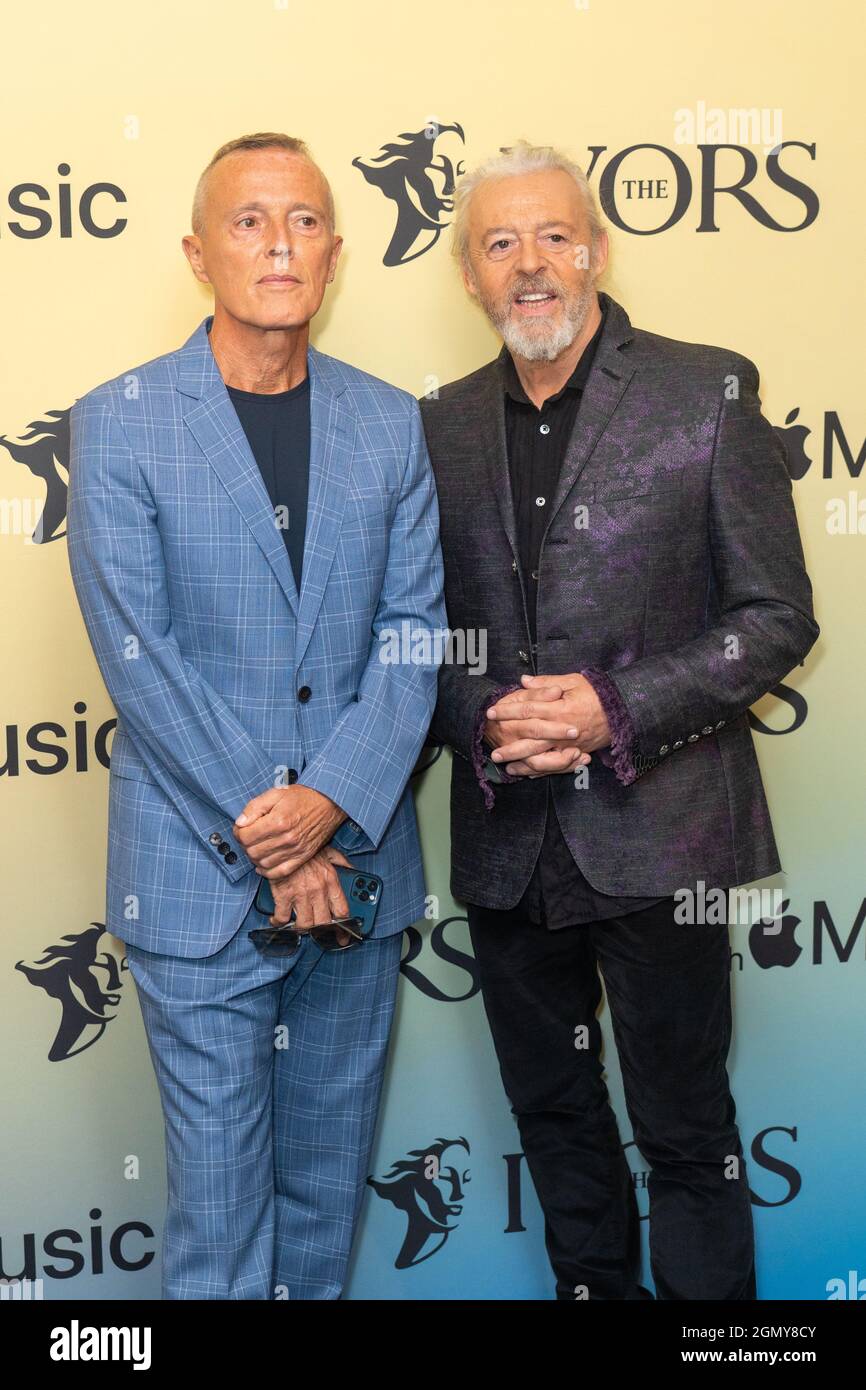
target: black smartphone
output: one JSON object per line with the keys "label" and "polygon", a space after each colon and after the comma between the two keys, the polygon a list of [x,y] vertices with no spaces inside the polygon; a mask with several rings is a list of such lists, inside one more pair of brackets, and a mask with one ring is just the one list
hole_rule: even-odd
{"label": "black smartphone", "polygon": [[[372,929],[384,886],[383,881],[378,875],[364,872],[354,867],[335,864],[335,868],[349,906],[349,917],[360,919],[359,929],[365,937]],[[269,880],[263,876],[254,901],[255,908],[268,918],[273,915],[275,908],[274,900]],[[291,926],[294,919],[294,911],[287,926]]]}

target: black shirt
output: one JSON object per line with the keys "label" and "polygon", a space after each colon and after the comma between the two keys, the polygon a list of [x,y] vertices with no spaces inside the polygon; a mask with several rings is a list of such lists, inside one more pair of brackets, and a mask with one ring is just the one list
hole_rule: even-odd
{"label": "black shirt", "polygon": [[296,386],[286,391],[271,394],[250,392],[231,387],[227,389],[261,473],[275,512],[275,520],[282,532],[300,595],[307,515],[310,449],[310,391],[309,376]]}
{"label": "black shirt", "polygon": [[[582,394],[604,325],[604,313],[600,326],[584,350],[572,374],[560,391],[545,400],[539,410],[525,394],[510,354],[504,356],[506,437],[520,566],[526,592],[531,641],[537,643],[536,609],[538,568],[541,544],[564,457],[576,422]],[[618,898],[596,891],[581,873],[563,836],[557,816],[551,788],[552,776],[573,774],[553,774],[547,780],[547,820],[540,854],[521,903],[521,910],[531,921],[551,929],[624,915],[659,902],[661,898]],[[592,778],[592,761],[586,771]]]}

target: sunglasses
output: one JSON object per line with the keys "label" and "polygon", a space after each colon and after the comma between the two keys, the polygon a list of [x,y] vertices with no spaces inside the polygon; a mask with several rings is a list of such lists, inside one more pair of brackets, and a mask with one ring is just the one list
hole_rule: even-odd
{"label": "sunglasses", "polygon": [[[372,929],[363,930],[363,920],[357,916],[344,919],[336,919],[331,923],[314,926],[300,933],[288,925],[262,927],[250,930],[248,936],[262,953],[269,956],[285,957],[293,955],[299,949],[303,937],[310,937],[322,951],[343,951],[361,943],[369,937]],[[340,943],[339,933],[348,933],[352,940]]]}

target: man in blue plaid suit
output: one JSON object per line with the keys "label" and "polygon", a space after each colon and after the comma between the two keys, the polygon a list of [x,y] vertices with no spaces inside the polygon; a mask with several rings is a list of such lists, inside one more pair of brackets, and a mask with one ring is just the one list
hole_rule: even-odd
{"label": "man in blue plaid suit", "polygon": [[[68,541],[72,577],[99,667],[118,713],[110,769],[106,927],[123,941],[138,992],[165,1116],[169,1199],[163,1241],[163,1297],[170,1299],[339,1299],[367,1173],[396,991],[402,930],[424,913],[425,885],[409,779],[433,714],[442,643],[417,639],[446,633],[437,500],[416,402],[410,395],[310,347],[308,331],[340,256],[330,188],[303,143],[284,135],[246,136],[219,149],[199,181],[185,251],[198,279],[213,286],[215,308],[181,348],[94,388],[72,408]],[[307,929],[349,914],[334,865],[350,863],[381,876],[385,884],[373,934],[360,942],[340,932],[335,950],[324,949]],[[294,954],[275,955],[248,936],[268,921],[252,905],[264,873],[275,895],[274,926],[295,918]],[[412,652],[394,661],[394,634],[410,634]]]}

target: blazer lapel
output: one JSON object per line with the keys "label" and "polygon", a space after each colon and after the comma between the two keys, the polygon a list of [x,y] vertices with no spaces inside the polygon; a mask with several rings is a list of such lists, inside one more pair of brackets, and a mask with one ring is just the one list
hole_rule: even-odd
{"label": "blazer lapel", "polygon": [[308,509],[296,646],[296,661],[301,663],[318,617],[340,535],[346,504],[354,451],[356,415],[342,398],[346,385],[328,356],[311,347],[308,354],[310,381],[311,437]]}
{"label": "blazer lapel", "polygon": [[[633,337],[630,321],[624,309],[602,291],[598,296],[607,309],[607,316],[560,472],[557,486],[548,516],[547,530],[593,453],[603,445],[603,435],[635,371],[618,349]],[[504,528],[516,560],[518,555],[514,509],[506,442],[503,365],[507,349],[503,348],[498,357],[488,365],[476,398],[478,425],[475,437],[483,440],[487,477],[497,503]]]}
{"label": "blazer lapel", "polygon": [[620,352],[620,347],[633,337],[630,321],[623,308],[601,291],[599,298],[607,305],[607,316],[588,378],[584,387],[574,427],[566,450],[549,514],[545,536],[552,522],[591,457],[604,447],[604,435],[611,419],[636,370]]}
{"label": "blazer lapel", "polygon": [[189,399],[183,415],[202,451],[240,512],[267,559],[293,611],[297,616],[299,601],[292,568],[281,531],[276,527],[273,507],[260,471],[220,374],[207,335],[210,317],[205,319],[181,350],[177,390]]}
{"label": "blazer lapel", "polygon": [[515,513],[508,460],[505,421],[503,360],[505,352],[504,347],[498,358],[489,364],[484,374],[480,391],[476,394],[477,428],[472,430],[471,437],[482,441],[488,483],[498,506],[502,523],[516,562],[518,558]]}

